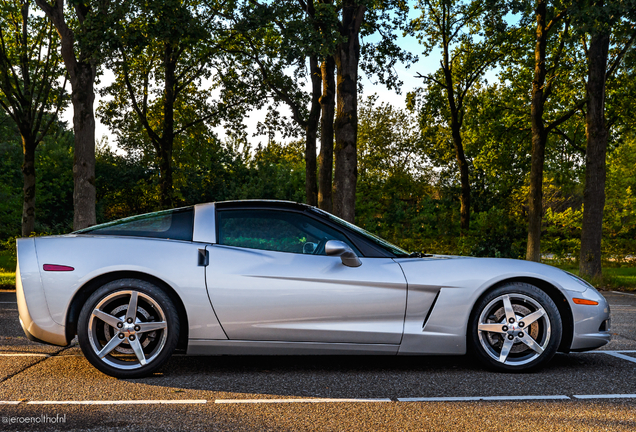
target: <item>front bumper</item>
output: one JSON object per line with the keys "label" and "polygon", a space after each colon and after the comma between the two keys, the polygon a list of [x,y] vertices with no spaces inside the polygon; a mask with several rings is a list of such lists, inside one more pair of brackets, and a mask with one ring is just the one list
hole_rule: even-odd
{"label": "front bumper", "polygon": [[611,338],[610,327],[610,307],[606,300],[599,292],[589,287],[584,293],[572,293],[574,297],[598,302],[598,305],[585,305],[575,304],[571,299],[569,300],[573,315],[574,321],[574,332],[570,351],[585,351],[595,349],[605,345],[610,342]]}

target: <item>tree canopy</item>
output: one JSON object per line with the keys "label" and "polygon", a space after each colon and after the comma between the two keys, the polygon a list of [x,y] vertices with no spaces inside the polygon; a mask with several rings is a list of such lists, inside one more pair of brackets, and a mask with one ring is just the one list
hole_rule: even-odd
{"label": "tree canopy", "polygon": [[[32,13],[26,34],[20,24],[29,0],[1,1],[0,62],[0,184],[0,240],[22,234],[23,207],[28,200],[34,215],[29,233],[62,233],[81,226],[163,208],[230,199],[285,199],[318,205],[412,251],[577,261],[583,274],[598,276],[601,266],[628,263],[636,253],[636,67],[636,20],[633,0],[576,2],[544,0],[441,0],[396,1],[358,0],[208,1],[98,2],[36,2],[44,12]],[[99,92],[98,118],[110,129],[110,139],[95,144],[93,114],[94,88]],[[55,114],[65,104],[64,79],[71,81],[72,127]],[[409,84],[403,72],[409,66],[419,84]],[[361,86],[361,75],[369,76],[373,85]],[[95,148],[94,171],[91,178],[91,148]],[[23,145],[31,135],[39,145]],[[38,184],[38,195],[30,195],[30,186]]]}

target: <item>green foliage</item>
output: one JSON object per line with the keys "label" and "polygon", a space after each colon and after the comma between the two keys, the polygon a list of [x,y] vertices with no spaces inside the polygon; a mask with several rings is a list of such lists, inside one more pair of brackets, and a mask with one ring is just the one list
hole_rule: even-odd
{"label": "green foliage", "polygon": [[73,164],[73,135],[64,125],[58,124],[58,128],[50,135],[46,137],[36,152],[36,170],[38,191],[36,197],[36,233],[65,233],[71,230],[73,219],[73,187],[74,183],[72,170]]}
{"label": "green foliage", "polygon": [[64,87],[66,83],[61,55],[57,47],[59,37],[52,24],[42,15],[33,11],[33,5],[30,1],[5,0],[0,7],[0,105],[11,117],[24,137],[37,145],[47,131],[49,126],[54,120],[59,109],[64,107],[68,101]]}
{"label": "green foliage", "polygon": [[358,184],[356,210],[356,223],[363,228],[408,250],[423,250],[428,248],[429,242],[422,243],[423,238],[431,238],[434,232],[443,230],[438,221],[439,205],[429,197],[433,190],[430,186],[431,173],[425,162],[416,121],[411,113],[397,109],[386,103],[377,104],[378,100],[377,96],[372,96],[360,104],[358,131]]}
{"label": "green foliage", "polygon": [[[55,123],[36,150],[36,233],[57,233],[68,232],[72,223],[73,205],[72,201],[73,185],[72,171],[73,155],[72,149],[73,137],[64,124]],[[22,162],[22,153],[20,149],[21,139],[14,126],[7,123],[2,124],[2,119],[6,118],[0,111],[0,173],[0,239],[19,235],[21,231],[22,197],[22,174],[20,169]]]}
{"label": "green foliage", "polygon": [[[627,265],[629,266],[619,267],[612,263],[605,263],[603,267],[603,274],[601,278],[593,279],[585,276],[581,276],[599,288],[607,290],[622,290],[636,292],[636,267],[633,261]],[[557,261],[546,261],[546,263],[555,266],[579,276],[579,268],[577,264],[571,261]]]}
{"label": "green foliage", "polygon": [[636,169],[636,135],[632,131],[622,144],[608,155],[606,193],[606,201],[604,215],[603,251],[605,255],[617,261],[623,261],[626,255],[636,256]]}
{"label": "green foliage", "polygon": [[509,258],[522,258],[525,253],[526,243],[526,227],[523,220],[510,214],[507,209],[492,208],[490,210],[474,214],[469,237],[471,242],[469,254],[473,256],[486,257]]}
{"label": "green foliage", "polygon": [[116,152],[103,142],[96,150],[96,180],[97,202],[97,222],[100,223],[133,215],[147,213],[155,210],[158,205],[158,201],[156,193],[156,180],[152,175],[152,171],[146,167],[140,159],[133,154],[123,155]]}
{"label": "green foliage", "polygon": [[248,162],[249,174],[244,183],[238,187],[235,193],[238,199],[253,199],[257,198],[272,199],[280,199],[301,202],[305,201],[304,179],[305,174],[303,142],[296,142],[286,146],[281,145],[271,141],[267,146],[263,147],[259,145],[255,150],[254,156]]}
{"label": "green foliage", "polygon": [[636,291],[636,266],[633,266],[633,262],[631,267],[609,268],[605,268],[603,271],[603,287],[614,290],[619,289],[627,290],[632,292]]}
{"label": "green foliage", "polygon": [[572,259],[579,256],[581,241],[580,241],[583,213],[582,209],[574,210],[570,207],[561,212],[555,212],[549,207],[545,214],[543,223],[546,227],[546,231],[542,238],[542,250],[553,254],[555,259]]}
{"label": "green foliage", "polygon": [[[15,249],[15,240],[13,239],[11,250],[1,243],[0,244],[0,289],[15,289],[15,280],[16,258],[14,251]],[[7,249],[3,249],[4,246]]]}
{"label": "green foliage", "polygon": [[15,125],[4,111],[0,110],[0,239],[18,235],[21,231],[22,197],[22,174],[20,168],[22,161],[22,153],[20,150],[20,136]]}

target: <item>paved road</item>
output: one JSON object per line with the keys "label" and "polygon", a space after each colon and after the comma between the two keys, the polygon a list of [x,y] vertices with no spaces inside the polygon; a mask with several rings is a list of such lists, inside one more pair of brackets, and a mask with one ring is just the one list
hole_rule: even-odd
{"label": "paved road", "polygon": [[154,377],[136,380],[119,380],[103,375],[90,366],[77,346],[62,348],[36,344],[25,339],[18,322],[14,293],[0,291],[0,430],[166,430],[187,429],[260,431],[265,430],[414,430],[572,430],[636,430],[636,295],[605,293],[612,307],[613,341],[601,350],[588,353],[558,354],[544,370],[529,374],[503,374],[486,371],[466,357],[175,357]]}

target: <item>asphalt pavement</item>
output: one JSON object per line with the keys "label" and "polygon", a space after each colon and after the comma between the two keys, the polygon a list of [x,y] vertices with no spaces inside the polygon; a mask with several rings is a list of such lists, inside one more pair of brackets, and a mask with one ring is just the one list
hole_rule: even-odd
{"label": "asphalt pavement", "polygon": [[586,353],[559,354],[543,369],[535,373],[517,374],[494,373],[484,369],[469,356],[462,357],[310,356],[173,357],[159,372],[147,379],[118,380],[100,373],[88,363],[76,345],[64,348],[33,343],[26,339],[19,325],[15,292],[0,292],[0,430],[277,430],[329,430],[338,431],[359,430],[442,431],[465,430],[636,430],[636,295],[604,292],[611,306],[613,341],[602,349]]}

